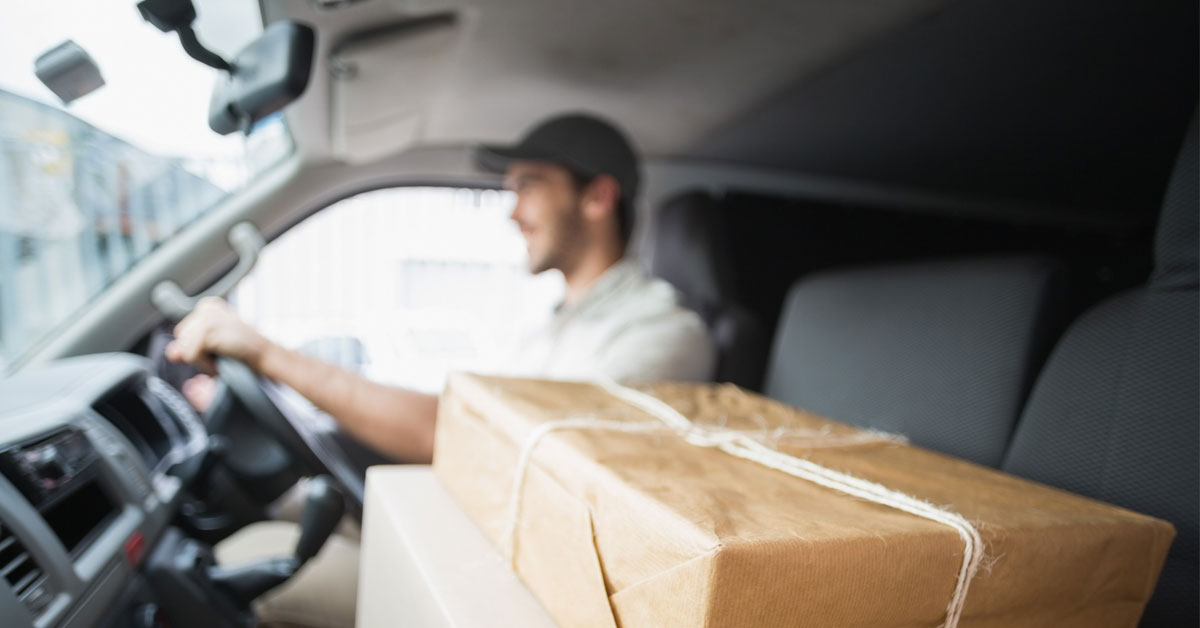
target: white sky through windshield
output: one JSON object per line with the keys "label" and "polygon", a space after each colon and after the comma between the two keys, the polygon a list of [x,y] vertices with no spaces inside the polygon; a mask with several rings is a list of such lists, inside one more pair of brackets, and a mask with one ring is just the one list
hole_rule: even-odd
{"label": "white sky through windshield", "polygon": [[[185,55],[175,34],[164,34],[142,19],[133,0],[72,0],[0,2],[0,88],[62,108],[61,102],[33,75],[35,57],[70,38],[93,56],[107,85],[66,108],[71,114],[146,151],[165,156],[204,158],[241,155],[243,140],[237,135],[221,137],[207,128],[207,113],[210,93],[217,72]],[[201,42],[228,58],[261,33],[261,20],[255,0],[194,0],[199,18],[195,26]]]}

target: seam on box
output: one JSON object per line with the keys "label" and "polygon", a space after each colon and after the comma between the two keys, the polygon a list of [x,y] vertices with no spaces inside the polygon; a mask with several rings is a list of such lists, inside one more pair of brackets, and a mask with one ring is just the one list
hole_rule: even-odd
{"label": "seam on box", "polygon": [[[598,548],[596,544],[595,525],[595,519],[593,511],[589,503],[587,510],[589,530],[591,534],[591,545],[596,564],[600,572],[602,585],[606,587],[609,582],[605,565]],[[615,627],[622,628],[615,611],[612,607],[612,596],[607,594],[607,589],[605,597],[608,604],[609,613]]]}
{"label": "seam on box", "polygon": [[[614,598],[624,593],[635,589],[667,576],[682,569],[686,568],[696,562],[710,558],[715,558],[724,548],[725,544],[718,544],[718,545],[700,555],[690,558],[667,569],[645,578],[627,586],[620,590],[609,595],[610,599]],[[714,570],[710,568],[708,577],[711,585],[715,578]]]}

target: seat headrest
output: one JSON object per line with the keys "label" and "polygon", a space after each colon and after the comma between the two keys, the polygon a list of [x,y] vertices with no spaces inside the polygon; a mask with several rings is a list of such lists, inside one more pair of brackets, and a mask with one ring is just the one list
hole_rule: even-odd
{"label": "seat headrest", "polygon": [[1200,201],[1200,163],[1198,159],[1198,138],[1197,119],[1195,115],[1188,128],[1166,191],[1158,223],[1155,246],[1155,269],[1150,283],[1152,288],[1163,289],[1196,288],[1200,279]]}
{"label": "seat headrest", "polygon": [[663,203],[654,218],[652,236],[654,241],[648,269],[651,274],[665,279],[680,292],[685,305],[706,315],[721,304],[736,299],[728,248],[724,239],[723,218],[720,203],[705,191],[688,191],[672,197]]}

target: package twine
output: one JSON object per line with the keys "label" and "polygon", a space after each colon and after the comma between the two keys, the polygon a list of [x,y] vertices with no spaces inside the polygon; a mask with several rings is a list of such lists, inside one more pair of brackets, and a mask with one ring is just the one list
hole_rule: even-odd
{"label": "package twine", "polygon": [[[875,483],[773,449],[754,437],[754,433],[719,427],[697,425],[666,403],[648,394],[610,381],[595,383],[611,395],[653,416],[662,423],[616,421],[587,417],[570,418],[543,423],[528,435],[519,452],[502,540],[502,548],[510,564],[515,568],[516,530],[521,514],[521,495],[534,449],[543,437],[553,431],[569,429],[612,431],[630,433],[675,433],[691,445],[718,449],[728,454],[855,497],[900,510],[950,527],[957,532],[964,545],[964,551],[954,590],[946,609],[944,628],[958,628],[970,584],[984,559],[983,543],[977,528],[961,515]],[[832,447],[883,441],[904,442],[903,437],[869,431],[847,437],[830,436],[811,430],[775,430],[774,437],[820,437],[819,446]]]}

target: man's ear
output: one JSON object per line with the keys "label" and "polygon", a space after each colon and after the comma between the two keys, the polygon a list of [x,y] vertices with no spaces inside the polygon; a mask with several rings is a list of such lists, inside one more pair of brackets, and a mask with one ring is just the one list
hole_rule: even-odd
{"label": "man's ear", "polygon": [[611,216],[615,218],[620,199],[620,185],[612,175],[602,174],[593,178],[583,190],[581,206],[585,217],[589,220],[604,220]]}

